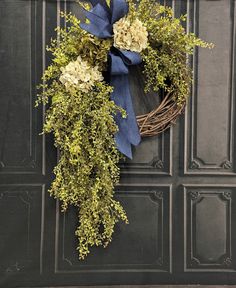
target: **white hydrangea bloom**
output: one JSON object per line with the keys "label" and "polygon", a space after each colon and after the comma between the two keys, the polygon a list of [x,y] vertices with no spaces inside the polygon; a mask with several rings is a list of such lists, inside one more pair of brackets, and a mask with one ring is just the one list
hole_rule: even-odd
{"label": "white hydrangea bloom", "polygon": [[120,49],[129,50],[131,51],[140,53],[141,51],[147,47],[148,41],[148,33],[146,28],[140,20],[136,19],[131,23],[126,17],[122,18],[113,25],[114,37],[114,46]]}
{"label": "white hydrangea bloom", "polygon": [[97,66],[93,67],[90,66],[87,61],[82,60],[82,59],[79,55],[76,61],[72,61],[66,66],[61,68],[62,73],[59,79],[62,84],[64,84],[67,90],[71,88],[71,87],[75,87],[79,89],[84,92],[88,92],[95,84],[95,82],[102,81],[103,79],[102,73],[99,71]]}

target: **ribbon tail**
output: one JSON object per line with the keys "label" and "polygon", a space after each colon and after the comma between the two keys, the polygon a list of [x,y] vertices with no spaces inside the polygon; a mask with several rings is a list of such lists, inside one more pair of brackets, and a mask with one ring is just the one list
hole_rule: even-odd
{"label": "ribbon tail", "polygon": [[129,82],[128,75],[111,75],[111,84],[114,88],[111,98],[115,103],[117,105],[123,108],[127,112],[127,117],[125,118],[122,117],[121,112],[115,115],[116,124],[118,125],[119,130],[115,137],[118,150],[128,157],[132,159],[131,144],[136,146],[141,142],[141,138],[134,111],[129,86]]}
{"label": "ribbon tail", "polygon": [[128,140],[127,141],[126,135],[124,135],[120,130],[116,133],[115,137],[116,145],[118,150],[124,155],[130,159],[132,159],[132,146]]}

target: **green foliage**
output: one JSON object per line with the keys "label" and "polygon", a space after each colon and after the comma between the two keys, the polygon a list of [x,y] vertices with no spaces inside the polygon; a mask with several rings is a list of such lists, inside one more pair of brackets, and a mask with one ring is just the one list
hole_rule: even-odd
{"label": "green foliage", "polygon": [[[50,104],[46,117],[43,133],[53,133],[55,138],[55,146],[60,150],[60,157],[58,165],[54,168],[55,178],[51,186],[50,194],[62,202],[62,210],[66,211],[70,204],[78,208],[79,225],[75,233],[79,240],[78,250],[80,259],[84,259],[87,255],[91,246],[107,245],[111,240],[115,225],[120,219],[128,223],[126,214],[119,202],[114,199],[114,188],[119,180],[119,171],[118,164],[121,156],[117,150],[114,138],[117,128],[112,116],[118,111],[125,116],[125,112],[115,105],[110,99],[112,88],[104,82],[97,83],[88,94],[75,88],[67,90],[59,80],[61,73],[61,68],[66,66],[69,62],[74,61],[79,55],[93,67],[98,66],[99,71],[103,72],[107,70],[107,55],[113,43],[113,39],[99,39],[91,35],[80,28],[78,19],[70,14],[62,14],[67,24],[65,28],[57,28],[58,38],[51,41],[48,51],[52,53],[52,63],[44,73],[40,87],[41,92],[36,103]],[[191,72],[186,64],[186,54],[192,54],[195,46],[208,47],[213,46],[199,39],[193,34],[186,34],[181,24],[186,17],[174,18],[172,9],[157,4],[155,0],[140,0],[137,8],[134,0],[129,0],[130,9],[128,17],[132,19],[139,18],[147,28],[149,35],[149,43],[147,48],[141,52],[144,62],[144,71],[146,79],[146,91],[163,89],[167,92],[173,92],[179,105],[183,104],[188,96],[192,77]]]}
{"label": "green foliage", "polygon": [[109,41],[96,39],[82,31],[78,25],[78,20],[69,14],[66,18],[72,26],[67,30],[58,30],[62,39],[58,47],[54,39],[49,49],[53,54],[53,64],[45,71],[43,79],[44,83],[41,87],[45,90],[39,96],[38,103],[42,101],[45,105],[51,98],[51,104],[48,110],[44,129],[45,133],[53,132],[56,146],[60,152],[59,164],[54,169],[55,177],[50,190],[50,194],[61,201],[64,212],[70,204],[79,208],[79,225],[76,231],[79,241],[79,255],[82,260],[89,252],[89,246],[100,245],[106,246],[111,240],[115,224],[121,219],[128,222],[125,212],[119,203],[114,198],[114,186],[119,182],[119,169],[117,165],[121,156],[116,148],[114,137],[117,127],[112,116],[119,109],[110,98],[112,88],[103,82],[98,84],[90,93],[84,93],[75,89],[65,90],[64,86],[58,80],[60,68],[76,58],[78,54],[94,65],[98,65],[102,71],[107,60],[107,51],[109,47]]}
{"label": "green foliage", "polygon": [[60,68],[65,66],[71,61],[75,61],[78,55],[79,55],[91,65],[97,65],[100,71],[106,70],[107,64],[107,55],[112,45],[111,39],[99,39],[89,34],[80,28],[79,24],[80,22],[74,15],[61,13],[61,15],[65,20],[67,28],[63,28],[57,27],[56,29],[58,37],[56,39],[52,39],[50,47],[47,47],[47,51],[51,52],[52,58],[53,63],[47,67],[42,78],[43,84],[38,87],[45,91],[40,97],[42,99],[43,96],[43,102],[47,104],[48,98],[51,94],[51,86],[47,83],[51,83],[50,79],[57,79],[61,72]]}
{"label": "green foliage", "polygon": [[[186,21],[186,17],[175,18],[173,14],[173,10],[169,7],[159,5],[156,0],[140,0],[137,9],[133,8],[132,18],[139,18],[147,28],[149,34],[148,38],[149,44],[146,50],[142,51],[142,56],[144,63],[144,72],[146,80],[145,92],[153,91],[157,92],[163,88],[166,93],[170,92],[174,94],[179,105],[183,105],[189,95],[189,91],[192,80],[192,72],[186,64],[187,60],[186,56],[192,54],[196,46],[212,48],[214,44],[208,44],[197,37],[192,33],[186,34],[184,27],[182,26],[182,22]],[[134,0],[130,0],[131,7],[135,7]]]}

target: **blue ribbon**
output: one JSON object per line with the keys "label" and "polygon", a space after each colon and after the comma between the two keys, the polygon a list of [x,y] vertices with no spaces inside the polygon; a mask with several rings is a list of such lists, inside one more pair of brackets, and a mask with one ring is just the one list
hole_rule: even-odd
{"label": "blue ribbon", "polygon": [[[114,117],[119,130],[115,136],[117,147],[121,153],[132,159],[132,145],[137,145],[140,143],[141,139],[133,107],[129,86],[129,80],[128,76],[129,72],[128,66],[140,64],[142,61],[141,57],[138,53],[129,51],[122,50],[112,47],[112,48],[108,55],[110,64],[110,83],[114,88],[111,97],[115,104],[123,108],[127,112],[127,117],[124,119],[119,111]],[[90,11],[85,10],[85,14],[90,23],[81,23],[80,25],[82,29],[99,38],[110,38],[113,34],[113,24],[128,13],[128,3],[124,0],[111,0],[110,7],[107,5],[106,0],[90,0],[93,7]]]}

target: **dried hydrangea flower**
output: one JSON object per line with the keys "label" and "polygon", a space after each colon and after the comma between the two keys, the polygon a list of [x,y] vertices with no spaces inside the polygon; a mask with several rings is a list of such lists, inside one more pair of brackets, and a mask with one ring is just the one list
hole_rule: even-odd
{"label": "dried hydrangea flower", "polygon": [[146,28],[140,20],[136,19],[131,23],[125,16],[124,18],[122,18],[113,25],[114,37],[114,46],[117,48],[131,51],[140,53],[141,51],[147,47],[148,41],[148,33]]}
{"label": "dried hydrangea flower", "polygon": [[84,92],[88,92],[94,86],[96,82],[104,80],[101,72],[99,71],[97,66],[93,67],[90,66],[87,61],[82,60],[82,59],[79,55],[76,61],[72,61],[66,66],[61,68],[62,73],[59,79],[62,84],[64,84],[67,90],[71,88],[72,87],[77,88],[82,91]]}

